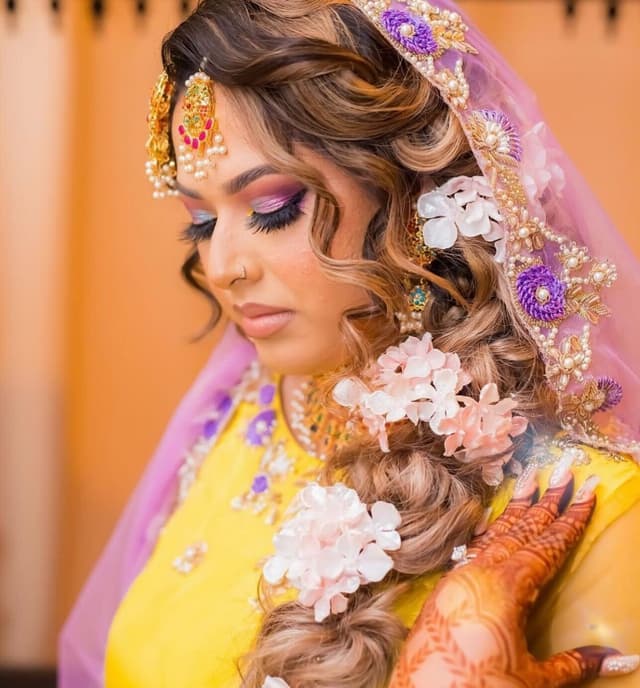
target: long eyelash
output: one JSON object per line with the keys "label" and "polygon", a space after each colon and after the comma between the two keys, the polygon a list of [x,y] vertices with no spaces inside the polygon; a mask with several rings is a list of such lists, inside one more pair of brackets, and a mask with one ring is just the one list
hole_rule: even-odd
{"label": "long eyelash", "polygon": [[284,228],[296,221],[301,216],[302,212],[300,206],[302,201],[307,193],[307,189],[301,189],[281,208],[271,213],[264,214],[253,212],[249,220],[249,226],[253,228],[256,232],[268,232]]}
{"label": "long eyelash", "polygon": [[[300,205],[306,194],[307,189],[301,189],[281,208],[271,213],[264,214],[253,212],[249,220],[249,225],[257,232],[269,232],[284,228],[296,221],[303,214]],[[180,234],[180,240],[190,243],[196,243],[210,239],[215,228],[216,218],[200,223],[190,223]]]}
{"label": "long eyelash", "polygon": [[207,240],[211,237],[216,223],[216,218],[200,223],[191,223],[180,232],[180,240],[190,243],[196,243]]}

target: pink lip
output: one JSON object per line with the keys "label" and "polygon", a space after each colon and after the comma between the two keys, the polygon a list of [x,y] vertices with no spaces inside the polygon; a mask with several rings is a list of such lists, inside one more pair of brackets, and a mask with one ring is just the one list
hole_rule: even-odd
{"label": "pink lip", "polygon": [[265,338],[270,336],[281,330],[290,322],[294,315],[293,311],[261,304],[248,303],[241,306],[234,306],[235,310],[243,316],[241,320],[240,325],[247,336],[254,338]]}

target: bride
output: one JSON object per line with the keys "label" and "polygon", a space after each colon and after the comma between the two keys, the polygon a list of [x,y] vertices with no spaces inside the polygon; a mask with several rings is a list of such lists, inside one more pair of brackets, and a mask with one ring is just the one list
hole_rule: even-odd
{"label": "bride", "polygon": [[[638,357],[626,302],[640,278],[636,263],[540,118],[530,93],[449,0],[236,0],[206,0],[164,40],[164,69],[151,100],[148,174],[155,198],[177,197],[191,218],[183,236],[191,246],[182,273],[210,302],[224,335],[176,414],[61,636],[61,686],[198,687],[558,686],[634,670],[640,661],[632,652],[640,636],[640,598],[632,587],[640,572],[639,558],[627,555],[640,527],[640,470],[636,462]],[[540,588],[560,570],[544,592],[522,632]],[[633,686],[633,674],[616,685]]]}

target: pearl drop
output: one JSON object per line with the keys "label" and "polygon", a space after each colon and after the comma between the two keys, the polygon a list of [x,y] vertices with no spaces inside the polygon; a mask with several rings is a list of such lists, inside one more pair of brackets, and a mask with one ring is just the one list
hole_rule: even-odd
{"label": "pearl drop", "polygon": [[415,35],[416,30],[414,25],[410,23],[403,23],[399,28],[399,32],[402,36],[407,37],[411,37]]}
{"label": "pearl drop", "polygon": [[218,133],[214,137],[214,141],[216,144],[220,144],[222,143],[224,139],[222,135]]}
{"label": "pearl drop", "polygon": [[545,287],[539,287],[536,291],[535,297],[537,301],[541,304],[546,304],[549,300],[551,295],[549,289]]}
{"label": "pearl drop", "polygon": [[573,358],[571,357],[566,357],[563,361],[563,367],[568,370],[570,370],[575,366],[575,362]]}
{"label": "pearl drop", "polygon": [[603,281],[604,279],[604,275],[602,272],[598,271],[593,274],[593,278],[594,282],[598,283]]}
{"label": "pearl drop", "polygon": [[521,227],[518,232],[518,236],[523,239],[527,238],[528,237],[530,233],[528,228],[526,227]]}

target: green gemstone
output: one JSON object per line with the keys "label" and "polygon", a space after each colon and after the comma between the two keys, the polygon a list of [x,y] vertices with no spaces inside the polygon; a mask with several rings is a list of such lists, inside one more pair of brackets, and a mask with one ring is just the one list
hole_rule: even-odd
{"label": "green gemstone", "polygon": [[411,291],[409,295],[409,300],[411,305],[415,308],[422,308],[426,305],[427,299],[427,294],[425,290],[419,286],[415,286]]}

